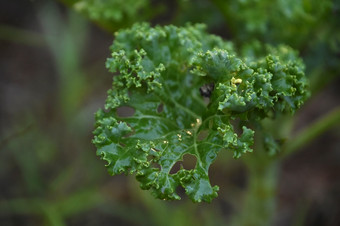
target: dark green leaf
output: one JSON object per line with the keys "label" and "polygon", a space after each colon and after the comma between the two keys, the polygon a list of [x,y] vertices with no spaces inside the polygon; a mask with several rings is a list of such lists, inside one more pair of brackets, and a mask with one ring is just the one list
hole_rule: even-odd
{"label": "dark green leaf", "polygon": [[[108,93],[105,109],[97,112],[94,143],[98,149],[97,153],[108,162],[107,166],[110,174],[127,173],[134,173],[142,188],[151,190],[154,196],[161,199],[181,199],[175,191],[179,186],[183,187],[190,198],[195,202],[210,201],[217,196],[218,187],[211,185],[208,174],[209,168],[221,150],[232,150],[236,159],[243,154],[252,151],[254,133],[252,124],[268,115],[274,109],[280,112],[294,111],[306,97],[304,76],[301,61],[296,57],[297,63],[289,59],[282,62],[278,58],[282,51],[274,49],[278,56],[268,56],[252,61],[245,61],[236,56],[231,44],[215,36],[205,33],[204,26],[198,25],[181,28],[170,26],[152,28],[147,24],[138,24],[129,29],[118,32],[116,39],[111,48],[113,56],[107,60],[107,68],[112,72],[119,72],[119,75],[114,77],[113,87]],[[183,160],[184,155],[196,156],[196,165],[192,170],[182,167],[175,173],[174,165]],[[133,114],[128,116],[121,115],[118,111],[123,106],[133,108]],[[210,85],[211,97],[201,96],[200,88]],[[247,119],[242,128],[234,122],[236,118]]]}

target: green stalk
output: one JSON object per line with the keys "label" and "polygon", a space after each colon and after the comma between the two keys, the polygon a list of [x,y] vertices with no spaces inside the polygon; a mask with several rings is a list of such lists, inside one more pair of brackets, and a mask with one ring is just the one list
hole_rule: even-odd
{"label": "green stalk", "polygon": [[255,159],[246,162],[249,172],[248,189],[245,195],[242,208],[237,216],[232,220],[231,225],[238,226],[238,225],[247,226],[268,226],[273,225],[273,221],[275,216],[276,210],[276,194],[278,178],[279,163],[280,162],[272,159],[267,159],[267,161],[259,161]]}
{"label": "green stalk", "polygon": [[[256,139],[257,143],[254,148],[254,152],[245,158],[244,160],[249,171],[248,188],[243,201],[242,210],[240,210],[238,215],[231,221],[232,225],[252,226],[262,225],[260,226],[273,225],[276,209],[276,194],[278,178],[278,174],[280,167],[280,163],[283,157],[287,156],[307,144],[312,140],[329,129],[340,124],[340,107],[338,107],[314,123],[303,130],[283,147],[282,155],[277,156],[278,158],[268,156],[266,152],[264,151],[262,142],[260,142],[262,134],[257,133]],[[291,130],[292,121],[289,117],[285,118],[284,117],[279,120],[271,121],[263,121],[262,125],[276,137],[287,137]]]}
{"label": "green stalk", "polygon": [[258,130],[255,134],[254,152],[249,154],[243,158],[245,164],[248,170],[248,184],[242,205],[242,209],[238,211],[240,213],[232,220],[231,225],[238,226],[273,226],[276,213],[276,206],[277,188],[281,159],[276,156],[278,155],[270,156],[267,150],[265,149],[264,138],[268,133],[277,138],[281,138],[288,137],[291,131],[293,121],[291,115],[279,115],[275,120],[269,119],[263,120],[261,123],[264,133]]}
{"label": "green stalk", "polygon": [[282,157],[285,157],[289,155],[298,150],[320,135],[325,132],[329,129],[335,126],[340,124],[340,107],[337,107],[329,113],[324,116],[320,119],[306,128],[304,129],[289,142],[287,144],[283,149],[283,152]]}

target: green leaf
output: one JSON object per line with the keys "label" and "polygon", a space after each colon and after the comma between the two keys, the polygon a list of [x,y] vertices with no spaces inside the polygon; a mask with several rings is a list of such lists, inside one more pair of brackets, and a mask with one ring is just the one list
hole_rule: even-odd
{"label": "green leaf", "polygon": [[[99,110],[96,115],[96,128],[93,142],[97,148],[97,154],[107,161],[108,171],[112,174],[126,173],[135,174],[142,189],[150,190],[154,196],[160,199],[181,199],[176,191],[179,186],[183,187],[189,198],[195,202],[210,201],[217,196],[218,187],[211,185],[209,178],[209,168],[221,150],[231,150],[236,158],[241,157],[243,153],[251,152],[254,138],[253,124],[267,116],[275,106],[280,104],[279,111],[293,111],[304,97],[294,95],[303,93],[285,89],[278,76],[284,75],[282,83],[298,87],[298,76],[303,76],[303,72],[291,61],[286,64],[282,63],[276,58],[270,56],[246,63],[236,56],[231,43],[224,41],[216,36],[207,34],[203,25],[188,26],[181,28],[170,26],[152,28],[147,24],[136,24],[132,28],[118,32],[112,47],[112,56],[107,61],[106,65],[111,72],[119,72],[119,76],[114,76],[113,87],[109,90],[105,110]],[[176,173],[174,166],[177,162],[182,162],[185,155],[196,156],[196,165],[193,169],[180,168]],[[124,107],[134,111],[129,115],[120,114]],[[201,96],[203,86],[211,92]],[[235,122],[242,118],[242,126]]]}
{"label": "green leaf", "polygon": [[[92,20],[102,22],[108,24],[116,24],[124,22],[129,24],[132,21],[138,21],[138,15],[144,18],[146,18],[145,12],[148,5],[148,0],[141,0],[137,1],[131,0],[72,0],[73,4],[73,8],[77,11],[81,12],[88,16]],[[137,13],[142,11],[144,13]]]}

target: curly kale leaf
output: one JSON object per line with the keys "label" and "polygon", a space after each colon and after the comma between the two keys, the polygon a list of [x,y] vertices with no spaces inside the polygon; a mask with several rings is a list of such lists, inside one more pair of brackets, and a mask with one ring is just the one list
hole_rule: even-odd
{"label": "curly kale leaf", "polygon": [[[109,90],[105,110],[99,110],[96,115],[96,128],[93,142],[97,148],[97,154],[107,161],[108,172],[113,175],[123,173],[135,174],[142,188],[150,190],[155,197],[162,199],[181,199],[175,190],[181,185],[187,194],[195,202],[210,201],[217,196],[218,186],[212,186],[209,180],[209,168],[221,150],[231,150],[236,158],[247,152],[251,152],[254,138],[253,124],[267,116],[271,111],[292,112],[296,110],[307,96],[302,64],[293,51],[287,47],[269,50],[268,55],[254,60],[243,60],[237,57],[232,45],[216,36],[207,34],[203,25],[181,27],[169,26],[152,28],[147,24],[136,24],[132,28],[118,32],[111,48],[112,57],[107,60],[107,67],[112,73],[120,72],[113,79],[113,87]],[[182,160],[186,154],[196,157],[196,166],[192,169],[180,168],[177,172],[173,172],[174,165]],[[119,114],[123,107],[133,109],[133,113],[126,115]],[[203,87],[209,87],[209,93],[202,94]],[[242,127],[237,124],[238,119],[242,119]],[[285,57],[285,52],[293,54]]]}

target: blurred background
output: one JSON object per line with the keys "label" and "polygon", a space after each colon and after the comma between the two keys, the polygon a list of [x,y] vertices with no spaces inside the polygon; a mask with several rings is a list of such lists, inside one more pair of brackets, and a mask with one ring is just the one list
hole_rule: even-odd
{"label": "blurred background", "polygon": [[[222,153],[210,170],[211,184],[220,186],[219,196],[210,204],[204,203],[194,204],[184,196],[181,201],[168,202],[154,199],[148,191],[142,191],[133,176],[120,175],[112,177],[106,172],[105,164],[95,153],[95,148],[91,143],[95,112],[104,105],[106,94],[112,83],[112,76],[105,68],[105,59],[110,56],[109,47],[113,40],[113,32],[139,21],[149,21],[153,24],[171,24],[182,25],[187,22],[203,22],[207,24],[209,31],[234,41],[237,46],[249,41],[257,40],[271,44],[284,43],[298,49],[306,63],[306,74],[310,77],[313,96],[297,114],[294,131],[298,132],[340,105],[340,21],[338,1],[278,1],[227,1],[209,0],[146,1],[112,0],[110,5],[104,5],[105,1],[83,0],[60,1],[46,0],[0,1],[0,225],[226,225],[234,214],[242,210],[242,201],[247,188],[247,170],[241,161],[233,160],[231,153]],[[320,225],[335,226],[340,224],[340,132],[339,121],[332,127],[284,160],[279,176],[279,181],[275,225]]]}

